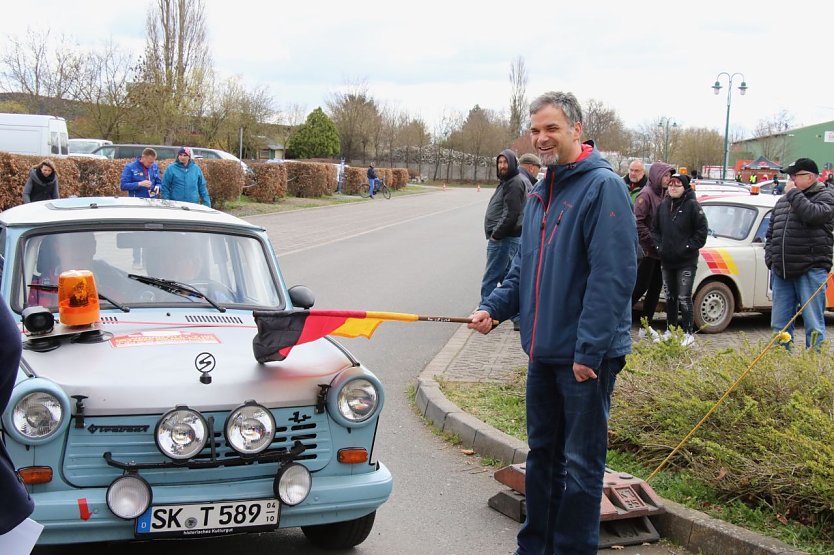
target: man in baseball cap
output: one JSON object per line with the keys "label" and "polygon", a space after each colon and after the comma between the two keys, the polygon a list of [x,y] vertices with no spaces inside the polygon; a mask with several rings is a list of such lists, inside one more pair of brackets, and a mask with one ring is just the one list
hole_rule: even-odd
{"label": "man in baseball cap", "polygon": [[815,179],[819,174],[819,170],[817,165],[811,158],[800,158],[781,170],[784,173],[793,176],[801,172],[808,172],[815,175]]}
{"label": "man in baseball cap", "polygon": [[[766,234],[765,251],[766,266],[771,270],[773,303],[771,314],[771,329],[778,333],[795,315],[799,306],[806,306],[802,313],[805,331],[806,348],[820,349],[820,343],[825,339],[826,329],[824,318],[825,294],[814,295],[825,282],[832,267],[832,250],[834,246],[834,191],[818,180],[819,171],[816,163],[808,158],[800,158],[781,171],[789,175],[789,180],[784,190],[784,194],[775,204]],[[788,349],[793,342],[794,328],[792,324],[787,328],[791,340],[783,343]]]}
{"label": "man in baseball cap", "polygon": [[542,165],[541,161],[537,155],[532,153],[526,153],[521,155],[518,161],[520,174],[527,180],[528,184],[525,184],[528,194],[539,179],[536,178]]}

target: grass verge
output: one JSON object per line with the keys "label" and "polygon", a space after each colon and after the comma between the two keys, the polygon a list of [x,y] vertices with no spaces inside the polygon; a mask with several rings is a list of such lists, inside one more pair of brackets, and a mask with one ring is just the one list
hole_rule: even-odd
{"label": "grass verge", "polygon": [[[752,501],[741,492],[736,496],[715,488],[679,463],[675,468],[663,470],[651,481],[652,487],[663,497],[738,526],[781,540],[797,548],[815,555],[834,555],[834,533],[829,519],[810,519],[795,520],[780,513],[776,505],[760,501]],[[441,388],[448,399],[467,412],[498,429],[526,442],[526,421],[524,401],[526,368],[515,369],[511,383],[500,384],[440,382]],[[646,479],[654,468],[638,458],[645,453],[610,449],[608,455],[608,466]],[[663,364],[676,366],[671,358],[682,355],[667,346],[639,348],[629,362],[631,366],[641,357],[656,357]],[[703,360],[686,360],[686,364],[701,368],[720,365],[709,355],[704,355]],[[645,384],[647,370],[632,371],[638,379],[627,375],[620,378]],[[625,409],[630,399],[616,399],[619,389],[615,391],[614,411]],[[733,357],[743,358],[741,353],[732,353]],[[774,353],[778,357],[783,357],[785,353]],[[659,373],[655,367],[647,371]],[[637,404],[645,407],[642,398]],[[658,352],[646,352],[654,348]],[[726,367],[726,358],[721,360]]]}

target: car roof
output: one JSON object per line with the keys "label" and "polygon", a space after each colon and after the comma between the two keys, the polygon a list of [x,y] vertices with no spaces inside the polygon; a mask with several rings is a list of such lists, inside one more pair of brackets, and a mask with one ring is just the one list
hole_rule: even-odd
{"label": "car roof", "polygon": [[255,230],[264,229],[244,220],[202,205],[190,203],[165,200],[128,197],[75,197],[28,203],[11,208],[0,213],[0,221],[8,226],[35,226],[47,224],[105,222],[144,221],[158,223],[177,223],[230,226]]}
{"label": "car roof", "polygon": [[776,195],[766,194],[752,195],[748,193],[729,194],[725,193],[717,193],[711,194],[708,192],[701,196],[697,197],[700,204],[738,204],[745,205],[768,208],[772,208],[781,197]]}

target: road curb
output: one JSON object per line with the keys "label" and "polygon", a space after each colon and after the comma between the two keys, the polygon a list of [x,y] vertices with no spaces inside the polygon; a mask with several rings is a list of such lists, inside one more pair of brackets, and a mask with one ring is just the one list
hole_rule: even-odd
{"label": "road curb", "polygon": [[[483,422],[459,408],[445,397],[435,377],[445,370],[462,350],[472,332],[463,324],[440,351],[417,377],[415,400],[419,413],[440,430],[458,436],[463,447],[473,449],[481,455],[497,459],[508,465],[527,461],[528,446],[523,442]],[[661,536],[693,552],[708,555],[799,555],[806,554],[778,540],[764,536],[714,518],[671,501],[663,499],[666,514],[653,516],[651,520]]]}

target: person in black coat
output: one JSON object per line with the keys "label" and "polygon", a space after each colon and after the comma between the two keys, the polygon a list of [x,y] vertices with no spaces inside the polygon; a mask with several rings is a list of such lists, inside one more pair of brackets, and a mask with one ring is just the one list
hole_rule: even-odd
{"label": "person in black coat", "polygon": [[694,342],[694,330],[692,288],[698,262],[700,248],[704,246],[708,232],[708,222],[694,192],[691,188],[689,176],[675,173],[670,180],[666,196],[659,206],[653,225],[652,237],[659,251],[664,285],[666,290],[667,338],[672,326],[679,326],[684,332],[683,346],[688,346]]}
{"label": "person in black coat", "polygon": [[[15,528],[34,511],[34,503],[20,480],[4,443],[0,441],[0,501],[0,536]],[[0,296],[0,413],[4,412],[11,396],[18,370],[22,350],[20,332],[12,314],[4,299]]]}
{"label": "person in black coat", "polygon": [[25,183],[22,195],[24,203],[46,200],[55,199],[59,198],[58,174],[52,161],[47,159],[35,166],[31,169],[26,183]]}

